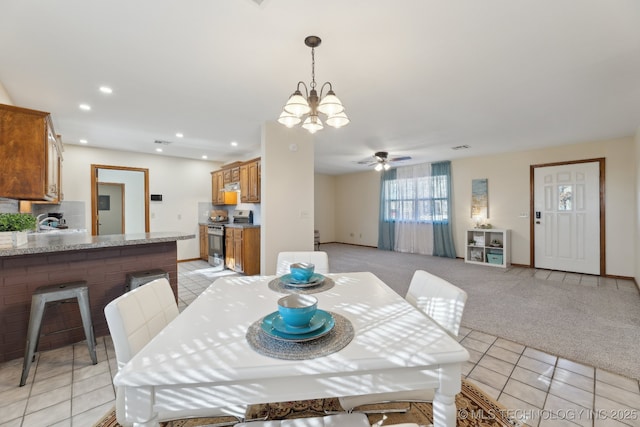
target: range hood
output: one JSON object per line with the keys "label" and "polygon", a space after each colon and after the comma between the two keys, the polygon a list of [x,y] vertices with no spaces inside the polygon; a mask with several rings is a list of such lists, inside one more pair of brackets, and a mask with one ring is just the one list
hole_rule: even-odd
{"label": "range hood", "polygon": [[240,187],[239,182],[232,182],[234,183],[229,183],[225,185],[224,186],[224,191],[226,192],[230,192],[239,191],[240,189]]}

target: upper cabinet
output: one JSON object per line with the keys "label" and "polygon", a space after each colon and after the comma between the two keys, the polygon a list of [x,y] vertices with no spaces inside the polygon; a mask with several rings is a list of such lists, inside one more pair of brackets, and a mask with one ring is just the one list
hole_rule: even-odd
{"label": "upper cabinet", "polygon": [[224,180],[223,174],[224,175],[223,171],[215,171],[211,173],[212,177],[212,204],[216,205],[220,205],[224,204],[224,183],[223,178]]}
{"label": "upper cabinet", "polygon": [[243,163],[238,162],[228,165],[217,171],[212,172],[212,203],[216,205],[235,204],[239,201],[229,196],[235,196],[237,191],[224,191],[225,185],[232,183],[239,183],[240,191],[240,202],[245,203],[260,203],[260,158],[257,158]]}
{"label": "upper cabinet", "polygon": [[57,203],[63,199],[61,184],[62,144],[59,137],[54,130],[51,118],[49,113],[0,104],[0,158],[2,158],[2,168],[0,168],[0,197],[23,200],[42,201]]}
{"label": "upper cabinet", "polygon": [[260,159],[258,158],[245,163],[240,166],[240,190],[241,202],[246,203],[260,203]]}

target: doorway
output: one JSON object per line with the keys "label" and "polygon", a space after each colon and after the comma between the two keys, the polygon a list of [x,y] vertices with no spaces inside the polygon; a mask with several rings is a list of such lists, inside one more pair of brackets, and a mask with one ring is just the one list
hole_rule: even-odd
{"label": "doorway", "polygon": [[[100,209],[101,184],[121,184],[126,191],[123,191],[122,214],[122,230],[119,234],[149,233],[149,190],[148,169],[105,165],[99,165],[91,164],[91,179],[92,231],[92,235],[112,234],[109,229],[100,229],[101,215],[108,212]],[[106,198],[102,198],[102,207],[106,206]],[[113,198],[108,199],[112,203]]]}
{"label": "doorway", "polygon": [[125,184],[117,183],[108,183],[98,182],[98,235],[117,234],[125,234]]}
{"label": "doorway", "polygon": [[531,266],[538,268],[597,275],[606,275],[605,236],[605,209],[604,200],[605,178],[605,158],[536,165],[530,166],[531,194],[530,221],[531,249]]}

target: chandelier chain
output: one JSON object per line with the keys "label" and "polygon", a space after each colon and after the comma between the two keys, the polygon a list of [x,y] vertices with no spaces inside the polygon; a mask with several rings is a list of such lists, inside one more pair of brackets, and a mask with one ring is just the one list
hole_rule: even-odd
{"label": "chandelier chain", "polygon": [[311,50],[312,62],[312,80],[310,84],[311,88],[311,89],[315,89],[316,85],[315,78],[315,48],[312,48]]}

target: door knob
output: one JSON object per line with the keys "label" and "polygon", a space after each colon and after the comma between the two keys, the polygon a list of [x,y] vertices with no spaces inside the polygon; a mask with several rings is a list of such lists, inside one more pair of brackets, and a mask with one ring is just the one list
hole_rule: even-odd
{"label": "door knob", "polygon": [[540,221],[536,221],[536,224],[541,224],[541,222]]}

